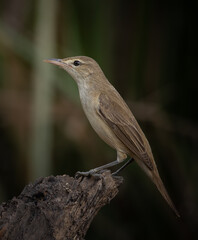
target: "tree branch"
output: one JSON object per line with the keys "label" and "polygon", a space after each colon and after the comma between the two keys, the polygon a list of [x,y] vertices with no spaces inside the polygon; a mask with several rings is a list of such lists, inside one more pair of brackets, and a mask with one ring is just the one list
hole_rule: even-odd
{"label": "tree branch", "polygon": [[101,174],[99,178],[93,177],[80,177],[78,180],[67,175],[59,176],[52,176],[38,179],[32,184],[27,185],[22,192],[17,198],[15,197],[10,201],[3,203],[0,207],[0,239],[4,240],[5,239],[14,240],[18,239],[23,240],[37,240],[46,239],[50,240],[75,239],[83,239],[93,219],[97,213],[102,207],[110,202],[110,200],[114,198],[118,192],[118,188],[123,181],[123,177],[112,177],[110,171],[106,171]]}

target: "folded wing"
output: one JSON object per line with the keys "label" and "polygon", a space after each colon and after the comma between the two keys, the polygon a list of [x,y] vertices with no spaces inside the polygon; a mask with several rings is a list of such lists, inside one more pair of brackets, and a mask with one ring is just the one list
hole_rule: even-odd
{"label": "folded wing", "polygon": [[145,138],[145,137],[142,132],[131,112],[129,113],[130,110],[124,105],[125,106],[119,105],[119,103],[118,102],[111,99],[106,95],[104,94],[100,94],[99,99],[99,103],[97,111],[100,116],[108,125],[112,130],[117,137],[125,146],[131,153],[134,158],[138,158],[140,160],[151,170],[153,170],[153,165],[151,160],[150,159],[145,147],[145,141],[142,139]]}

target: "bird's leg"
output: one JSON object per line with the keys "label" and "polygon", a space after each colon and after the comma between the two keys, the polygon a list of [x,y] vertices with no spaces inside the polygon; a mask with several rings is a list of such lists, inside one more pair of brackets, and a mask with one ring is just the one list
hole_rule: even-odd
{"label": "bird's leg", "polygon": [[122,167],[121,167],[116,171],[112,173],[113,176],[117,175],[119,173],[131,163],[135,160],[132,158],[130,158],[125,164],[124,163]]}
{"label": "bird's leg", "polygon": [[83,176],[87,176],[94,175],[92,176],[97,175],[98,177],[98,174],[95,174],[100,171],[111,167],[116,165],[120,163],[120,161],[116,160],[114,161],[109,163],[96,168],[90,170],[86,172],[80,172],[78,171],[75,175],[76,177]]}

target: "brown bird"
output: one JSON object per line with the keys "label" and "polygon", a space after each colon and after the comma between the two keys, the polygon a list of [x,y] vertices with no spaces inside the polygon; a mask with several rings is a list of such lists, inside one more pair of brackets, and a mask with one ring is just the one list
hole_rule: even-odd
{"label": "brown bird", "polygon": [[75,57],[71,57],[63,59],[49,59],[43,61],[57,65],[62,68],[70,74],[76,82],[78,86],[81,102],[85,113],[92,126],[99,136],[109,145],[117,151],[117,160],[105,165],[98,167],[87,172],[79,172],[79,174],[87,176],[88,175],[96,173],[101,170],[111,167],[125,160],[128,156],[132,157],[129,161],[114,173],[116,174],[132,161],[134,159],[137,163],[145,172],[154,183],[166,201],[178,217],[180,216],[168,194],[160,177],[158,171],[151,149],[147,139],[129,108],[123,99],[114,87],[110,84],[97,62],[90,57],[82,56]]}

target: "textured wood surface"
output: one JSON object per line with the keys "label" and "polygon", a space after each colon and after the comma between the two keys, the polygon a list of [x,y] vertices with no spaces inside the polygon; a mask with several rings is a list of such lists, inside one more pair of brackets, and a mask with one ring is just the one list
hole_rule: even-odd
{"label": "textured wood surface", "polygon": [[32,184],[27,185],[19,196],[14,198],[10,201],[1,204],[0,209],[0,239],[19,240],[37,240],[46,239],[50,240],[75,239],[83,239],[93,219],[102,206],[106,205],[110,200],[114,198],[118,192],[118,188],[123,180],[121,177],[112,177],[110,171],[105,171],[98,177],[81,177],[77,179],[71,177],[67,175],[59,176],[52,176],[38,179]]}

